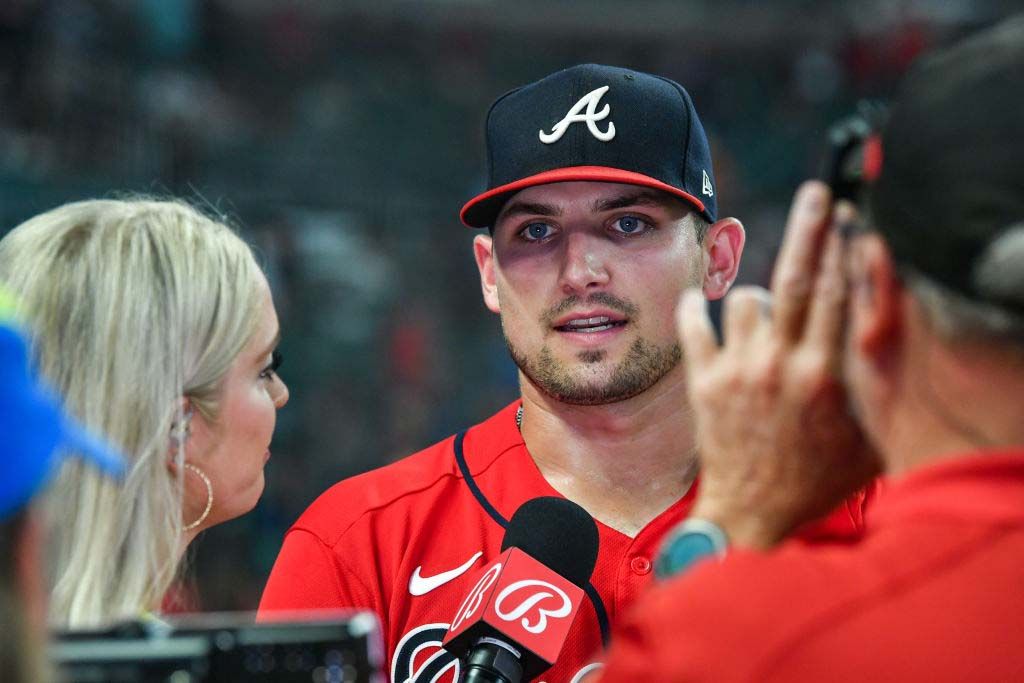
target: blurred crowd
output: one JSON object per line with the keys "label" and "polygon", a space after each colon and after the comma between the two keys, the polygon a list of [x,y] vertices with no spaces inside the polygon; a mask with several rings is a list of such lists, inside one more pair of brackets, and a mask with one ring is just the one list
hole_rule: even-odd
{"label": "blurred crowd", "polygon": [[[226,218],[255,246],[272,284],[283,329],[284,376],[291,388],[291,402],[280,415],[264,496],[255,512],[212,530],[195,545],[199,595],[187,584],[180,591],[185,608],[253,609],[288,524],[330,483],[406,455],[490,414],[516,396],[516,370],[505,354],[497,320],[482,307],[470,247],[471,234],[456,218],[462,202],[483,186],[482,114],[492,99],[509,88],[575,62],[598,61],[664,74],[689,89],[713,142],[721,212],[744,220],[749,241],[740,280],[763,283],[769,274],[790,192],[819,162],[825,130],[864,97],[885,97],[919,52],[1003,11],[998,3],[976,3],[957,12],[942,3],[862,3],[859,12],[836,3],[687,3],[676,24],[652,32],[611,15],[611,3],[576,3],[552,17],[542,3],[520,2],[518,11],[482,2],[274,3],[214,0],[3,0],[0,11],[0,234],[29,216],[72,199],[134,193],[183,196]],[[637,2],[630,15],[670,16],[676,2]],[[728,4],[747,24],[715,12]]]}

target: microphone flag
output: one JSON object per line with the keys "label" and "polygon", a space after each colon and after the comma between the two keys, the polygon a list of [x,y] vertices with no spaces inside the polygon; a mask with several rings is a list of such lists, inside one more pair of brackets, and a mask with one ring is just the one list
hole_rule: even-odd
{"label": "microphone flag", "polygon": [[482,638],[495,638],[518,649],[525,681],[534,678],[555,663],[585,595],[582,589],[518,548],[512,546],[477,575],[477,581],[461,604],[442,643],[445,648],[461,657]]}

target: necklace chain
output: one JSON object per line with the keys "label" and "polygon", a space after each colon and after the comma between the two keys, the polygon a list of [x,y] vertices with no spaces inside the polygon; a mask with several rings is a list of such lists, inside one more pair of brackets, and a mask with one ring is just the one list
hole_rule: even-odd
{"label": "necklace chain", "polygon": [[522,421],[523,415],[523,407],[521,404],[516,411],[515,421],[517,429],[521,432]]}

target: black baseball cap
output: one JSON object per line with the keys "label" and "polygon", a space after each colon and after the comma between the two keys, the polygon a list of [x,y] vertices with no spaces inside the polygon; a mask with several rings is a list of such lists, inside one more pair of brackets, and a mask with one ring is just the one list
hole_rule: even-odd
{"label": "black baseball cap", "polygon": [[975,267],[987,248],[1012,228],[1024,230],[1024,14],[920,61],[908,74],[896,98],[882,137],[882,163],[880,175],[867,194],[871,221],[889,245],[895,261],[969,298],[1024,312],[1022,293],[993,292],[977,281]]}
{"label": "black baseball cap", "polygon": [[708,141],[689,94],[677,82],[661,77],[618,67],[584,64],[562,70],[531,84],[510,91],[497,100],[488,111],[485,130],[488,161],[488,188],[466,203],[459,216],[468,227],[492,227],[504,203],[516,192],[528,187],[564,181],[598,181],[639,185],[664,191],[684,200],[711,223],[717,219],[716,191]]}

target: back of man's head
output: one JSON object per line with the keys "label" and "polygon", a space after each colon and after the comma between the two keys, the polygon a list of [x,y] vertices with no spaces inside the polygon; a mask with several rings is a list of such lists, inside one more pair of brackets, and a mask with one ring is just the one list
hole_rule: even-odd
{"label": "back of man's head", "polygon": [[1024,346],[1024,160],[1024,14],[921,61],[906,78],[883,137],[883,172],[870,192],[869,207],[871,220],[889,245],[896,265],[943,336],[980,338]]}

